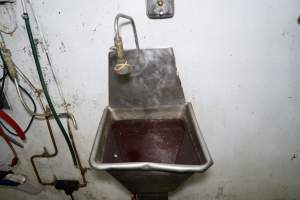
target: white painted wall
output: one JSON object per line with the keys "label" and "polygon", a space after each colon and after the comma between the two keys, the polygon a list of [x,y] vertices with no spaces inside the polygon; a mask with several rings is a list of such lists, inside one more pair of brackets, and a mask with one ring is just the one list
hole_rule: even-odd
{"label": "white painted wall", "polygon": [[[293,200],[300,199],[300,77],[300,26],[297,22],[300,5],[300,0],[254,0],[250,1],[232,0],[223,1],[211,0],[202,0],[176,1],[176,13],[174,18],[166,20],[151,20],[146,17],[145,1],[139,0],[92,0],[88,1],[48,0],[34,1],[33,6],[39,18],[50,46],[53,63],[64,91],[79,124],[79,129],[76,133],[80,154],[86,165],[103,108],[108,104],[107,56],[109,47],[113,45],[113,17],[120,12],[133,16],[136,21],[141,48],[174,47],[178,67],[187,99],[193,103],[198,120],[216,164],[204,174],[199,174],[192,177],[171,196],[171,200],[198,199],[236,199]],[[123,187],[106,174],[97,174],[89,170],[88,175],[89,186],[75,193],[75,199],[130,199],[129,194]],[[12,51],[15,62],[38,84],[38,81],[21,15],[20,1],[17,1],[17,16],[19,28],[14,35],[5,37],[8,46]],[[21,164],[16,171],[27,175],[32,182],[37,184],[29,159],[33,153],[42,153],[42,146],[49,146],[49,139],[44,121],[35,121],[32,131],[28,135],[25,151],[21,152]],[[72,169],[72,164],[62,136],[56,131],[56,135],[61,153],[57,159],[42,162],[44,178],[51,178],[53,172],[59,177],[71,177],[78,172]],[[67,199],[62,192],[58,192],[46,186],[38,196],[32,196],[12,190],[0,189],[0,199]],[[18,101],[11,82],[6,92],[13,107],[11,114],[25,126],[28,117]],[[129,27],[123,29],[126,48],[134,48],[134,43]],[[51,92],[57,105],[61,103],[50,76],[49,72],[47,76],[50,82]],[[43,64],[46,57],[42,56]]]}

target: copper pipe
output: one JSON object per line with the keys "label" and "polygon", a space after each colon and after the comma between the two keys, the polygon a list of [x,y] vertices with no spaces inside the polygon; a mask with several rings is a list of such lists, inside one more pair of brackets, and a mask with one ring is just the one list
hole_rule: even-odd
{"label": "copper pipe", "polygon": [[55,157],[58,153],[57,145],[56,144],[53,134],[49,119],[50,118],[46,117],[46,121],[49,132],[54,149],[54,153],[50,154],[45,149],[43,154],[38,155],[34,155],[30,158],[31,162],[32,165],[36,176],[40,184],[45,185],[54,185],[55,181],[54,179],[52,182],[43,182],[40,176],[37,168],[35,164],[34,159],[41,158],[51,158]]}
{"label": "copper pipe", "polygon": [[87,168],[83,168],[82,165],[79,155],[75,142],[73,134],[71,128],[69,121],[68,119],[67,124],[67,126],[69,134],[74,150],[76,157],[77,157],[78,165],[82,178],[82,183],[80,183],[80,187],[86,187],[87,183],[85,176],[85,174],[87,170]]}
{"label": "copper pipe", "polygon": [[[36,176],[40,184],[49,186],[55,184],[55,179],[51,182],[43,182],[39,174],[37,167],[35,163],[35,159],[42,158],[52,158],[58,155],[58,150],[50,122],[51,115],[45,117],[46,122],[49,133],[54,150],[54,153],[50,154],[48,152],[45,147],[44,149],[44,153],[42,154],[37,155],[33,155],[30,159]],[[72,143],[78,164],[80,172],[82,177],[82,182],[84,182],[80,184],[80,187],[86,187],[87,183],[85,176],[85,174],[87,170],[87,168],[83,168],[82,165],[81,161],[80,161],[78,152],[74,139],[73,134],[71,130],[71,126],[69,120],[71,120],[75,128],[77,129],[77,124],[73,115],[67,114],[68,113],[63,113],[59,115],[61,116],[59,117],[67,117],[67,123],[69,135]],[[40,96],[41,92],[34,87],[34,86],[28,78],[19,69],[19,74],[21,74],[22,78],[28,83],[35,92],[37,94],[37,98],[40,105],[44,112],[44,113],[48,113],[49,109],[45,107],[42,101]]]}

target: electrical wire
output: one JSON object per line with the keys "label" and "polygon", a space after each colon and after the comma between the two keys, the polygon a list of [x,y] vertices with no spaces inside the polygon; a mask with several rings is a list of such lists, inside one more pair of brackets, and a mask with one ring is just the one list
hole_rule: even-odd
{"label": "electrical wire", "polygon": [[[20,68],[16,66],[16,69],[18,74],[30,87],[34,92],[37,96],[39,100],[40,99],[39,96],[41,95],[41,91],[37,89],[24,73],[19,69]],[[63,118],[67,118],[71,120],[73,125],[73,128],[74,126],[76,130],[77,128],[77,123],[74,116],[72,115],[74,114],[68,113],[58,113],[59,117]],[[47,115],[45,114],[46,115],[45,118],[49,117],[50,118],[54,116],[50,113],[51,112],[45,110],[44,113],[47,113]],[[37,117],[36,115],[35,117]]]}
{"label": "electrical wire", "polygon": [[[52,130],[49,122],[49,118],[54,116],[51,115],[46,117],[45,117],[50,135],[55,151],[54,153],[50,154],[49,154],[46,149],[43,154],[39,155],[35,155],[31,157],[31,162],[34,169],[34,171],[39,181],[42,185],[53,185],[53,182],[49,183],[50,182],[43,182],[40,176],[39,175],[37,168],[35,164],[34,159],[39,158],[46,158],[54,157],[57,155],[58,151],[55,140],[53,136]],[[74,151],[78,159],[78,166],[80,170],[82,177],[82,183],[80,183],[80,187],[84,187],[88,184],[85,177],[85,173],[87,169],[82,167],[79,156],[73,137],[71,137],[73,135],[71,129],[70,121],[72,121],[74,127],[77,127],[77,124],[73,115],[69,113],[59,113],[59,117],[64,117],[68,118],[67,122],[68,130],[69,130],[72,143],[74,144]],[[37,99],[40,105],[44,112],[49,112],[46,110],[50,109],[45,107],[42,101],[40,94],[41,91],[37,89],[24,73],[16,66],[17,72],[20,76],[31,88],[37,95]]]}
{"label": "electrical wire", "polygon": [[[0,79],[0,81],[4,81],[3,80],[6,76],[8,74],[6,70],[6,73],[4,74],[3,75]],[[5,68],[1,65],[0,66],[1,68]]]}
{"label": "electrical wire", "polygon": [[[22,95],[22,93],[19,87],[19,85],[18,81],[17,76],[13,76],[8,72],[8,74],[12,80],[14,82],[17,93],[18,96],[22,104],[27,112],[31,115],[37,117],[42,117],[42,118],[46,117],[50,115],[50,113],[37,113],[31,110],[24,99]],[[11,65],[12,66],[8,66],[5,62],[5,54],[0,50],[0,54],[2,61],[2,62],[4,66],[3,68],[7,68],[7,70],[9,70],[9,67],[12,69],[14,69],[14,67],[17,72],[18,70],[16,65],[11,63]],[[2,45],[3,51],[10,51],[6,48],[5,41],[0,31],[0,35],[2,40]],[[11,62],[13,62],[10,57]]]}
{"label": "electrical wire", "polygon": [[[44,118],[45,117],[53,117],[51,113],[49,112],[40,113],[36,113],[36,109],[35,108],[33,112],[27,104],[22,94],[27,92],[28,91],[24,92],[24,88],[21,88],[20,90],[20,85],[18,79],[14,77],[13,81],[15,85],[18,96],[22,104],[28,113],[33,117],[40,117]],[[36,94],[40,94],[40,92],[23,73],[17,66],[13,66],[15,67],[17,72],[34,91]],[[65,118],[66,117],[67,119],[72,121],[74,127],[77,128],[77,123],[74,117],[71,113],[58,113],[59,117]],[[0,67],[3,67],[3,77],[0,78],[4,80],[4,77],[9,74],[6,68],[8,67],[6,66],[4,67],[2,66]],[[0,49],[0,55],[3,63],[5,66],[4,57]],[[3,37],[1,33],[0,34],[3,41],[3,45],[5,46]],[[22,90],[23,92],[20,91]]]}
{"label": "electrical wire", "polygon": [[76,166],[78,165],[77,160],[78,159],[75,154],[73,145],[71,142],[67,132],[66,131],[55,109],[51,99],[48,91],[46,82],[45,82],[43,74],[39,60],[36,47],[34,41],[30,24],[28,13],[23,13],[23,19],[24,19],[27,32],[32,51],[36,67],[39,77],[47,102],[55,120],[61,131],[65,139],[72,157],[74,165]]}
{"label": "electrical wire", "polygon": [[[6,74],[2,74],[2,77],[0,79],[1,82],[7,74],[7,71]],[[1,64],[0,63],[0,68],[4,68],[5,67]]]}
{"label": "electrical wire", "polygon": [[[67,116],[67,124],[69,132],[69,138],[60,120],[61,114],[57,115],[56,111],[51,101],[43,75],[37,53],[37,50],[34,42],[28,14],[26,6],[25,0],[21,0],[23,11],[23,18],[25,21],[26,28],[34,58],[40,81],[48,104],[51,112],[61,131],[68,145],[73,161],[74,165],[80,169],[83,181],[83,184],[80,184],[80,187],[86,187],[87,183],[85,176],[86,169],[82,167],[79,156],[70,126],[70,119],[72,120],[74,128],[77,129],[77,125],[76,121],[74,117],[68,110],[68,105],[65,99],[61,88],[55,75],[52,65],[46,41],[41,29],[37,18],[35,14],[30,0],[28,2],[31,8],[33,15],[38,27],[38,29],[43,40],[44,45],[42,47],[46,54],[47,60],[50,67],[53,78],[59,91],[59,93],[63,101],[64,106],[67,113],[61,113]],[[71,199],[75,199],[74,198],[71,193]],[[25,80],[28,81],[26,78],[25,76]],[[40,96],[38,96],[40,101]]]}
{"label": "electrical wire", "polygon": [[[1,101],[4,94],[5,80],[8,73],[6,70],[5,66],[4,68],[5,64],[3,55],[0,48],[0,55],[2,62],[4,66],[2,66],[3,68],[2,67],[3,71],[3,74],[2,72],[3,76],[1,77],[2,85],[1,83],[0,93],[0,97]],[[3,41],[3,37],[0,31],[0,36]]]}
{"label": "electrical wire", "polygon": [[36,113],[36,111],[32,111],[29,107],[24,99],[20,89],[19,86],[19,84],[17,78],[16,78],[12,81],[14,82],[17,93],[18,96],[22,104],[27,112],[32,116],[39,117],[43,117],[43,118],[48,116],[52,114],[45,112],[47,113]]}
{"label": "electrical wire", "polygon": [[[30,100],[31,101],[34,108],[35,109],[33,109],[35,113],[37,109],[37,108],[36,104],[33,98],[30,94],[25,88],[20,85],[19,86],[20,88],[26,95]],[[36,116],[31,116],[31,118],[25,130],[24,129],[24,133],[27,133],[31,127],[32,124],[35,117]],[[4,123],[0,121],[1,126],[9,133],[12,135],[17,136],[17,134],[9,129],[9,128],[6,127]]]}
{"label": "electrical wire", "polygon": [[[42,39],[43,45],[41,45],[41,47],[45,53],[50,70],[51,73],[56,86],[58,90],[60,96],[63,102],[67,117],[67,123],[69,127],[69,121],[71,120],[75,129],[77,129],[77,124],[75,119],[73,115],[69,111],[68,107],[69,105],[67,102],[63,93],[63,91],[55,74],[55,71],[53,66],[51,57],[49,53],[49,49],[47,43],[37,16],[36,15],[33,8],[31,0],[27,0],[28,5],[29,5],[34,19],[37,26],[37,30],[39,31],[39,34]],[[80,165],[80,160],[79,156],[76,152],[76,146],[73,135],[72,131],[68,128],[68,133],[71,140],[71,141],[76,158],[78,162],[79,168],[83,168]],[[26,3],[25,0],[20,0],[22,1],[23,13],[27,13]],[[54,118],[55,118],[55,113],[52,113]]]}
{"label": "electrical wire", "polygon": [[46,55],[47,61],[49,65],[52,76],[58,90],[60,96],[62,100],[65,107],[66,107],[66,111],[68,112],[67,105],[68,105],[64,96],[63,91],[61,87],[55,74],[54,68],[53,68],[51,56],[50,56],[48,47],[47,42],[46,40],[37,16],[36,15],[33,8],[31,0],[29,0],[27,1],[30,7],[31,12],[37,26],[38,32],[39,30],[39,35],[41,36],[43,44],[42,47]]}
{"label": "electrical wire", "polygon": [[[5,81],[8,74],[8,73],[5,67],[3,67],[3,76],[1,77],[2,83],[0,91],[0,98],[1,96],[2,98],[5,85]],[[32,97],[27,90],[20,85],[18,83],[18,86],[26,95],[30,100],[32,103],[34,108],[34,112],[36,112],[37,108],[33,98]],[[24,129],[24,133],[27,133],[31,126],[35,116],[33,115],[32,115],[30,120],[25,130]],[[7,128],[4,123],[0,121],[0,123],[5,130],[9,133],[13,135],[17,136],[17,134]],[[4,57],[0,51],[1,57],[2,58]],[[5,65],[3,58],[2,61]]]}
{"label": "electrical wire", "polygon": [[[8,29],[8,27],[4,25],[1,25],[0,32],[2,32],[6,34],[11,34],[15,32],[18,27],[17,21],[16,19],[16,15],[15,11],[11,2],[7,3],[3,3],[5,4],[3,5],[5,8],[9,16],[10,20],[10,21],[14,21],[13,24],[12,28],[10,29]],[[6,5],[10,5],[10,10],[9,9]],[[11,14],[12,11],[13,14]],[[9,11],[11,10],[11,12]],[[7,30],[4,30],[5,29]]]}
{"label": "electrical wire", "polygon": [[3,68],[3,73],[2,82],[0,90],[0,98],[1,100],[4,92],[5,82],[6,77],[5,79],[6,75],[6,73],[7,73],[5,68]]}
{"label": "electrical wire", "polygon": [[[70,113],[68,107],[69,104],[67,102],[62,89],[56,76],[54,68],[52,64],[52,60],[50,55],[49,53],[49,49],[45,37],[38,19],[33,8],[31,0],[27,0],[27,2],[29,5],[34,19],[37,26],[37,30],[39,31],[39,34],[42,39],[43,45],[41,45],[42,48],[45,53],[47,60],[53,79],[58,90],[60,96],[63,102],[64,107],[67,115],[71,117],[69,117],[68,116],[67,121],[72,120],[74,128],[77,129],[77,124],[73,114]],[[22,3],[24,13],[27,13],[27,10],[25,2],[22,0],[23,4]],[[69,133],[71,140],[73,136],[71,134],[73,133],[69,132]],[[75,146],[74,142],[72,140],[73,145]]]}
{"label": "electrical wire", "polygon": [[[51,56],[50,56],[48,47],[47,42],[38,19],[33,8],[31,0],[27,0],[28,5],[29,3],[30,9],[31,11],[39,32],[39,34],[42,39],[43,45],[41,45],[42,48],[45,53],[50,70],[54,81],[57,88],[60,96],[63,102],[64,107],[67,115],[72,117],[68,117],[67,120],[68,121],[71,119],[73,123],[74,128],[77,129],[77,124],[73,114],[70,113],[68,107],[69,104],[67,102],[62,89],[56,76],[55,73],[54,66],[53,68],[52,61]],[[24,10],[27,14],[27,10],[25,2],[24,1],[22,5],[23,7],[23,12]],[[69,133],[71,140],[72,138],[71,134],[73,133]],[[73,141],[73,145],[75,145]]]}
{"label": "electrical wire", "polygon": [[[0,95],[0,99],[2,99],[4,88],[5,84],[5,80],[7,73],[7,72],[4,66],[5,66],[4,58],[2,53],[0,48],[0,56],[3,64],[2,68],[3,66],[3,76],[1,77],[2,85],[1,83]],[[0,31],[0,36],[3,41],[3,37]]]}

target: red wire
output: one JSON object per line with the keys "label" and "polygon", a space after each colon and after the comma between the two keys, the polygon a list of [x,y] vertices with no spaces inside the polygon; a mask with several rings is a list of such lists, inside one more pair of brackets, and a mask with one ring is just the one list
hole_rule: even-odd
{"label": "red wire", "polygon": [[136,194],[133,194],[131,200],[138,200],[136,198]]}
{"label": "red wire", "polygon": [[0,118],[1,118],[15,130],[18,135],[21,139],[21,140],[25,140],[26,138],[24,133],[20,126],[16,123],[16,121],[7,114],[4,111],[0,110]]}

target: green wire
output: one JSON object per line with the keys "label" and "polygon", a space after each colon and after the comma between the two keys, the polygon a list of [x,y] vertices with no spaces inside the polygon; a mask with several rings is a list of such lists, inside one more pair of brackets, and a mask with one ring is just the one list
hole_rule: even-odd
{"label": "green wire", "polygon": [[53,115],[55,120],[59,127],[67,143],[69,149],[72,156],[73,161],[75,166],[77,166],[77,161],[72,144],[64,127],[62,124],[58,115],[51,100],[47,87],[46,83],[44,79],[43,74],[39,60],[35,43],[33,38],[32,31],[30,25],[29,17],[27,13],[23,13],[23,18],[25,21],[26,28],[30,43],[34,59],[38,73],[41,84],[47,101],[50,109]]}

